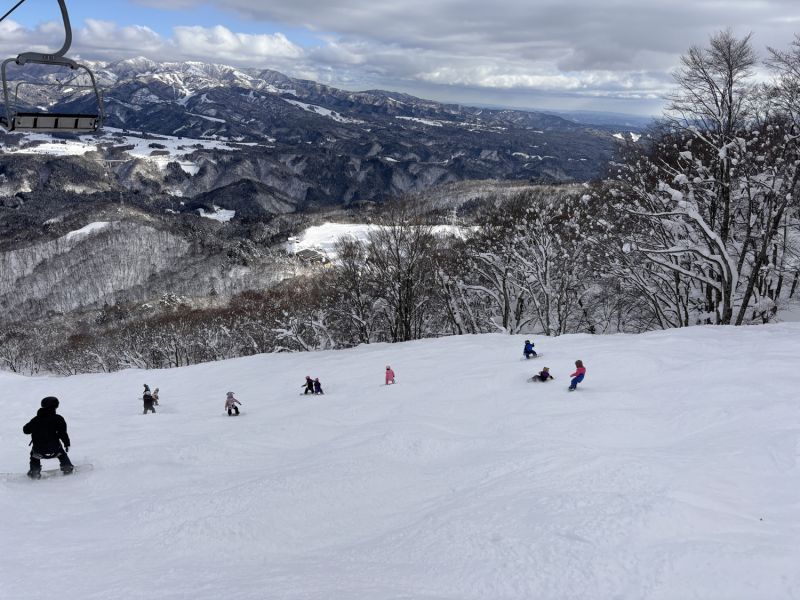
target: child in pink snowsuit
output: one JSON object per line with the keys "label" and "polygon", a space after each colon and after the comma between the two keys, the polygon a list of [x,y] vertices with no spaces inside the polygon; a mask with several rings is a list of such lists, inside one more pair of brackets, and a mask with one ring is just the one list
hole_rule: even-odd
{"label": "child in pink snowsuit", "polygon": [[386,385],[393,384],[395,383],[395,375],[393,371],[389,366],[386,367],[385,381]]}
{"label": "child in pink snowsuit", "polygon": [[573,378],[570,385],[568,389],[571,391],[574,391],[579,383],[584,379],[586,373],[586,369],[583,364],[582,360],[575,361],[576,371],[569,376]]}
{"label": "child in pink snowsuit", "polygon": [[236,415],[240,415],[239,410],[236,404],[242,405],[234,396],[233,392],[228,392],[225,403],[225,409],[229,416],[234,416],[234,410]]}

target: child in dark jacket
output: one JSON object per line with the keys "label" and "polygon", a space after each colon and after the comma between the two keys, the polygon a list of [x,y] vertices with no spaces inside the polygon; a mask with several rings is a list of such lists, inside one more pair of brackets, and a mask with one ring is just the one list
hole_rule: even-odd
{"label": "child in dark jacket", "polygon": [[319,378],[315,378],[313,383],[314,393],[314,394],[323,395],[324,393],[321,387],[321,384]]}
{"label": "child in dark jacket", "polygon": [[545,382],[553,378],[549,371],[549,367],[544,367],[538,374],[534,375],[533,379],[538,381]]}
{"label": "child in dark jacket", "polygon": [[310,376],[306,376],[305,383],[300,386],[305,388],[304,395],[309,394],[314,394],[314,382]]}
{"label": "child in dark jacket", "polygon": [[526,359],[533,357],[536,358],[537,354],[534,348],[534,344],[530,340],[526,340],[525,343],[523,354]]}
{"label": "child in dark jacket", "polygon": [[586,369],[580,359],[575,362],[576,370],[574,373],[569,376],[573,378],[570,385],[569,390],[574,391],[579,383],[585,378]]}
{"label": "child in dark jacket", "polygon": [[23,427],[23,432],[32,436],[32,446],[28,476],[38,480],[41,476],[41,459],[58,458],[62,473],[67,474],[72,473],[74,468],[67,454],[70,446],[70,441],[67,431],[67,426],[64,418],[56,413],[59,403],[58,399],[54,397],[46,397],[41,402],[41,407],[34,418]]}
{"label": "child in dark jacket", "polygon": [[155,400],[152,394],[148,385],[144,383],[144,390],[142,399],[143,401],[143,414],[147,414],[149,412],[156,412],[154,408]]}

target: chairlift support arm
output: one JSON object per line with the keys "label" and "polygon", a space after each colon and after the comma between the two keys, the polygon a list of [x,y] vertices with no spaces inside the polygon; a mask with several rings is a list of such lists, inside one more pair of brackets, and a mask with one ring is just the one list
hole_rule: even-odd
{"label": "chairlift support arm", "polygon": [[[65,39],[61,48],[57,51],[51,54],[47,54],[34,52],[27,52],[19,55],[16,59],[17,64],[23,65],[29,62],[40,64],[55,64],[70,67],[72,70],[77,68],[76,63],[70,59],[64,57],[69,50],[72,42],[72,30],[68,12],[66,7],[65,0],[57,0],[59,5],[65,32]],[[25,0],[21,0],[14,8],[18,7]]]}
{"label": "chairlift support arm", "polygon": [[[82,70],[86,72],[90,79],[98,105],[99,111],[96,122],[92,124],[91,129],[96,129],[102,121],[104,112],[102,97],[98,89],[94,75],[91,70],[66,56],[71,46],[72,40],[72,31],[68,11],[64,0],[57,0],[61,13],[65,34],[65,39],[61,49],[51,54],[47,54],[35,52],[27,52],[20,54],[15,58],[10,58],[2,62],[0,72],[2,76],[3,94],[6,106],[6,124],[13,124],[9,100],[6,70],[9,63],[14,62],[18,65],[22,66],[29,63],[67,67],[73,70]],[[14,6],[0,18],[1,22],[27,0],[19,0]],[[18,94],[18,85],[15,91],[15,101]]]}

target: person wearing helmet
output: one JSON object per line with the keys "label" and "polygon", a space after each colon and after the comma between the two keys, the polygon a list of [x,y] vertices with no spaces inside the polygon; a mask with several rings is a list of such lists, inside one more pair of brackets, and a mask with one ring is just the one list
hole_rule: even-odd
{"label": "person wearing helmet", "polygon": [[575,391],[578,385],[584,378],[586,373],[586,369],[582,361],[583,360],[576,360],[575,363],[576,371],[569,376],[572,378],[571,383],[569,387],[569,391]]}
{"label": "person wearing helmet", "polygon": [[144,390],[142,399],[144,409],[142,413],[146,415],[149,411],[150,412],[156,413],[154,406],[155,400],[152,394],[148,385],[144,383]]}
{"label": "person wearing helmet", "polygon": [[321,386],[321,382],[320,382],[319,378],[315,378],[313,383],[314,389],[314,394],[319,395],[323,395],[324,393]]}
{"label": "person wearing helmet", "polygon": [[394,384],[395,382],[395,376],[394,372],[391,368],[391,367],[387,365],[386,367],[385,380],[385,384],[387,385]]}
{"label": "person wearing helmet", "polygon": [[533,376],[533,381],[538,381],[545,382],[551,379],[555,378],[550,374],[549,367],[544,367],[540,372]]}
{"label": "person wearing helmet", "polygon": [[70,439],[67,433],[67,426],[64,418],[56,413],[59,403],[58,399],[51,396],[43,399],[36,416],[23,427],[23,433],[32,437],[31,443],[30,466],[27,476],[38,480],[41,476],[41,459],[47,459],[58,458],[61,470],[65,474],[71,474],[74,468],[67,454],[70,446]]}
{"label": "person wearing helmet", "polygon": [[314,394],[314,382],[311,377],[307,375],[305,381],[306,382],[300,386],[305,388],[304,395],[310,394]]}
{"label": "person wearing helmet", "polygon": [[526,340],[523,352],[523,354],[526,359],[530,359],[532,357],[537,357],[537,354],[534,348],[534,344],[530,340]]}
{"label": "person wearing helmet", "polygon": [[234,393],[229,391],[226,398],[225,405],[225,409],[229,416],[238,416],[240,413],[238,408],[236,405],[241,405],[241,403],[234,397]]}

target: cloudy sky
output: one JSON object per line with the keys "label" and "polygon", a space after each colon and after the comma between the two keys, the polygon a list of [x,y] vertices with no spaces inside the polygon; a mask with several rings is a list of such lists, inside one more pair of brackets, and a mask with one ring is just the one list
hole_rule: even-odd
{"label": "cloudy sky", "polygon": [[[76,35],[71,54],[86,59],[116,59],[141,55],[160,60],[198,60],[272,69],[349,89],[379,88],[402,91],[442,101],[535,108],[599,110],[647,114],[658,113],[679,56],[692,44],[702,44],[710,33],[729,27],[739,36],[752,32],[756,48],[786,47],[800,30],[800,2],[796,0],[283,0],[67,0]],[[61,41],[56,0],[29,0],[0,26],[0,49],[8,55],[41,47],[59,48]],[[11,8],[13,0],[0,3]]]}

